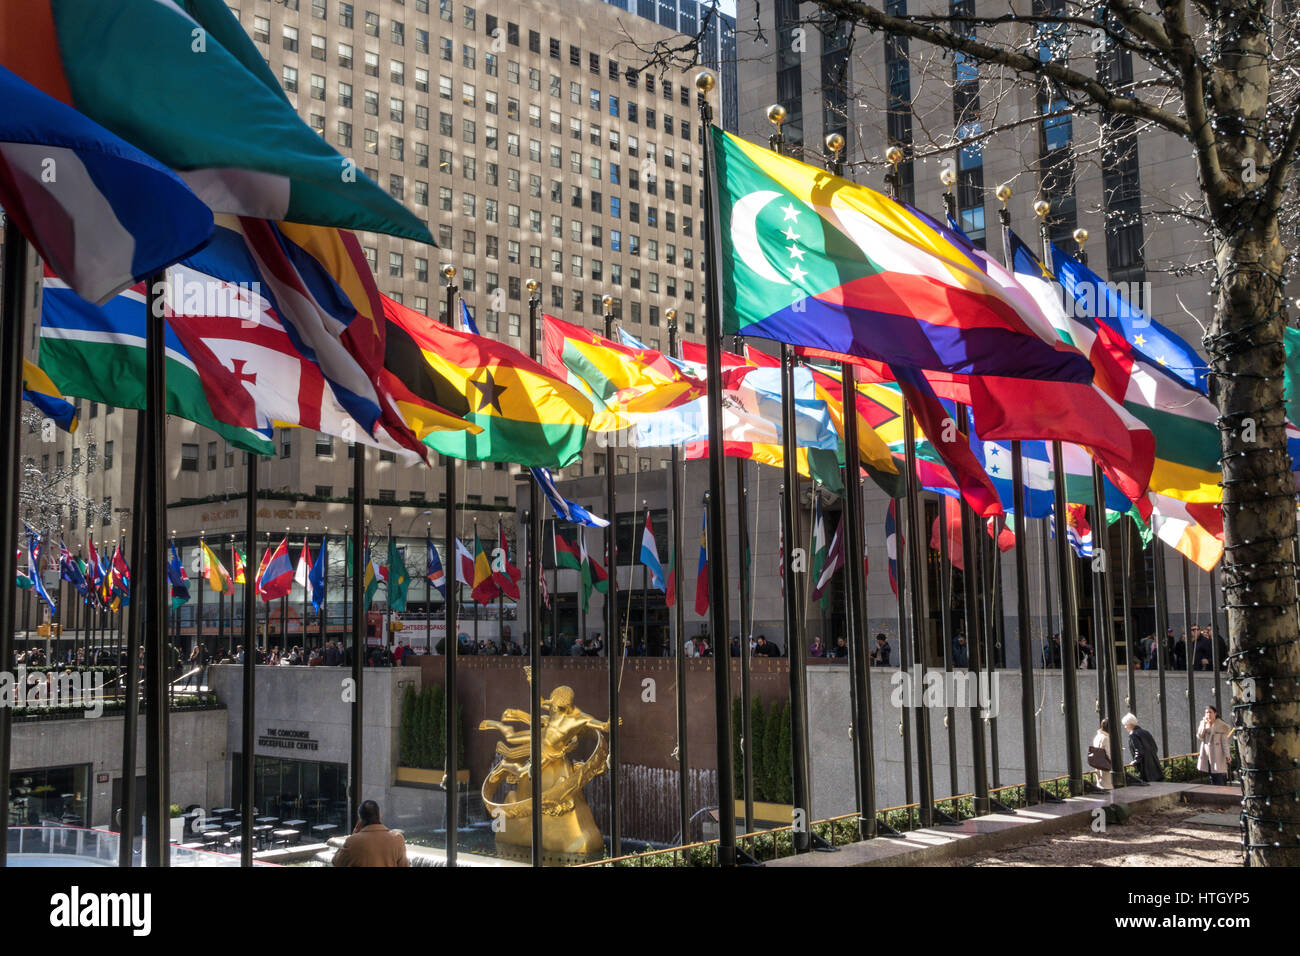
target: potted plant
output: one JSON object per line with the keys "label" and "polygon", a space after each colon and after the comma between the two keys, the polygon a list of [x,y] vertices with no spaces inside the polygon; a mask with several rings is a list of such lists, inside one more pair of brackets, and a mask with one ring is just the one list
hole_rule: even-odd
{"label": "potted plant", "polygon": [[171,804],[169,809],[170,821],[170,842],[174,844],[183,843],[186,820],[182,815],[182,808],[177,804]]}

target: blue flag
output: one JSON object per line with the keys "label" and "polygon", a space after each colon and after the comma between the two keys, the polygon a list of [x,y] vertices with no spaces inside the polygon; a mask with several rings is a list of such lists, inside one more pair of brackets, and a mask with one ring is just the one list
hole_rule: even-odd
{"label": "blue flag", "polygon": [[57,609],[46,589],[41,571],[41,549],[40,536],[28,526],[25,526],[28,540],[28,574],[32,582],[33,590],[47,604],[52,614]]}
{"label": "blue flag", "polygon": [[88,588],[86,580],[78,564],[66,547],[62,539],[60,539],[60,569],[62,579],[71,583],[78,592],[84,596]]}
{"label": "blue flag", "polygon": [[171,543],[171,555],[167,570],[168,577],[171,587],[171,595],[173,608],[190,601],[188,576],[181,562],[173,539]]}
{"label": "blue flag", "polygon": [[546,468],[534,467],[529,469],[550,503],[558,518],[572,523],[594,527],[608,527],[609,521],[590,512],[582,506],[566,499],[559,493],[550,470]]}
{"label": "blue flag", "polygon": [[426,549],[427,553],[426,570],[426,579],[446,598],[446,591],[445,573],[431,537],[426,534]]}
{"label": "blue flag", "polygon": [[648,570],[653,586],[666,594],[666,580],[664,571],[657,552],[657,545],[652,528],[649,510],[647,511],[645,524],[642,537],[640,553],[640,561]]}
{"label": "blue flag", "polygon": [[463,298],[460,303],[461,307],[461,324],[463,330],[475,335],[480,334],[475,322]]}
{"label": "blue flag", "polygon": [[308,583],[310,599],[314,610],[319,613],[324,600],[325,592],[325,583],[324,579],[328,547],[328,538],[324,537],[316,558],[308,574]]}

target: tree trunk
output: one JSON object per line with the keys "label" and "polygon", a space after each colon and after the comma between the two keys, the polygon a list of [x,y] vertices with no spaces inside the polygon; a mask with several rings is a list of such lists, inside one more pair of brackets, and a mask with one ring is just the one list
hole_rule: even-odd
{"label": "tree trunk", "polygon": [[1247,865],[1300,866],[1300,738],[1300,649],[1297,645],[1297,601],[1293,547],[1296,530],[1295,492],[1286,442],[1283,390],[1285,303],[1280,279],[1285,253],[1279,239],[1276,215],[1264,220],[1242,217],[1237,230],[1222,237],[1216,255],[1219,280],[1215,316],[1205,341],[1211,357],[1223,457],[1225,551],[1222,577],[1228,621],[1235,735],[1242,762]]}

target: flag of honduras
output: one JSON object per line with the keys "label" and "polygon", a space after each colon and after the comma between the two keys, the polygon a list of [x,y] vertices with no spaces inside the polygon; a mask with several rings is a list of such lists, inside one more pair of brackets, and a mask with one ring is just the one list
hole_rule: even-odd
{"label": "flag of honduras", "polygon": [[0,203],[51,268],[85,299],[99,303],[193,251],[210,237],[213,225],[212,213],[175,173],[112,133],[0,66],[0,159]]}

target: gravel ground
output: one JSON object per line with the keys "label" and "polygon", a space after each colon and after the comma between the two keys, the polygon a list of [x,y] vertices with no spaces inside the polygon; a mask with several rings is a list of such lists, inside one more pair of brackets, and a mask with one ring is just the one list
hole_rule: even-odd
{"label": "gravel ground", "polygon": [[966,866],[1079,866],[1232,867],[1241,865],[1240,834],[1237,829],[1188,823],[1189,818],[1216,808],[1179,806],[1133,817],[1124,825],[1110,825],[1104,833],[1094,833],[1089,830],[1062,832],[1036,841],[947,864]]}

